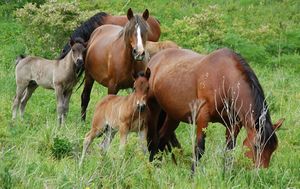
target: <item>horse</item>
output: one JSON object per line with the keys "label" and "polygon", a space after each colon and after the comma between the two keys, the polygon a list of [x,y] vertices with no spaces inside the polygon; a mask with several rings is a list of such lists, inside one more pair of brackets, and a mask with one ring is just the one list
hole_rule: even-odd
{"label": "horse", "polygon": [[81,97],[81,111],[83,120],[85,120],[87,107],[90,99],[90,93],[95,80],[104,86],[108,88],[108,94],[116,94],[121,89],[132,87],[133,83],[132,73],[137,73],[145,70],[145,66],[144,62],[145,56],[145,44],[147,40],[148,28],[147,20],[149,16],[147,8],[142,15],[143,16],[134,15],[130,7],[127,12],[127,17],[128,21],[124,28],[116,25],[103,25],[97,28],[92,34],[88,43],[88,49],[86,55],[84,67],[85,72],[84,87]]}
{"label": "horse", "polygon": [[[108,95],[101,100],[97,105],[94,113],[91,130],[86,134],[83,144],[82,156],[80,162],[80,166],[82,163],[85,155],[88,148],[95,137],[98,137],[105,133],[105,137],[103,141],[100,146],[103,150],[107,149],[109,144],[115,135],[118,129],[120,132],[120,150],[125,146],[127,140],[127,136],[129,132],[139,132],[142,144],[146,144],[147,128],[146,126],[148,109],[146,104],[148,95],[149,87],[148,79],[149,79],[151,73],[149,68],[144,72],[140,73],[136,76],[134,76],[135,80],[133,89],[134,89],[133,93],[127,96]],[[143,146],[144,153],[147,147]]]}
{"label": "horse", "polygon": [[[117,25],[124,27],[128,21],[128,20],[126,16],[115,16],[108,14],[104,12],[99,12],[84,22],[77,28],[74,31],[71,35],[70,40],[74,40],[76,38],[82,38],[87,43],[90,37],[90,36],[95,29],[102,25],[110,24]],[[148,40],[154,42],[158,41],[161,33],[159,21],[155,18],[151,16],[147,19],[148,26],[149,24]],[[64,47],[58,59],[62,59],[70,50],[71,48],[68,42]]]}
{"label": "horse", "polygon": [[83,65],[83,54],[86,49],[86,45],[82,39],[78,38],[74,40],[76,41],[71,40],[69,45],[73,48],[63,59],[59,60],[50,60],[39,57],[29,56],[26,57],[24,56],[19,57],[16,61],[16,67],[15,71],[17,88],[16,93],[13,104],[13,114],[12,116],[14,120],[17,115],[17,110],[20,108],[21,117],[23,117],[26,105],[31,96],[38,86],[48,89],[54,89],[56,94],[57,105],[58,122],[60,126],[63,122],[68,112],[69,107],[69,103],[73,87],[77,84],[78,78],[76,74],[76,70]]}
{"label": "horse", "polygon": [[147,51],[149,55],[149,60],[152,57],[158,52],[164,49],[171,48],[180,48],[175,42],[168,40],[164,40],[166,41],[161,41],[157,42],[147,41],[146,44],[146,51]]}
{"label": "horse", "polygon": [[[255,167],[268,167],[269,165],[272,153],[277,149],[278,141],[275,131],[282,125],[284,119],[280,119],[277,123],[272,124],[268,107],[263,90],[254,72],[243,58],[238,54],[229,49],[224,48],[215,51],[207,55],[201,55],[190,50],[182,49],[166,49],[159,52],[151,59],[148,65],[151,71],[151,76],[149,80],[150,86],[148,105],[151,119],[148,120],[148,141],[151,159],[158,150],[164,150],[175,130],[181,121],[188,123],[193,122],[196,126],[196,143],[195,150],[196,160],[192,165],[192,172],[194,172],[197,162],[203,154],[205,149],[205,130],[208,126],[208,122],[218,122],[222,124],[226,127],[226,133],[227,149],[232,149],[235,145],[236,138],[242,126],[246,129],[247,136],[243,143],[249,150],[244,154],[253,160]],[[159,110],[165,111],[166,115],[162,125],[157,125]]]}

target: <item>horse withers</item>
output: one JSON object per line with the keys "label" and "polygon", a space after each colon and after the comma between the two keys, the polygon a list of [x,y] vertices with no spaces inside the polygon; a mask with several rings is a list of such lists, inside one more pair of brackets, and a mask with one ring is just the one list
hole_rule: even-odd
{"label": "horse withers", "polygon": [[137,73],[140,71],[144,71],[146,66],[145,62],[145,45],[147,40],[149,27],[146,21],[149,17],[149,13],[147,9],[143,12],[142,16],[134,15],[130,8],[127,12],[128,23],[124,27],[113,25],[103,25],[97,28],[92,34],[88,43],[88,48],[85,60],[85,80],[84,87],[81,98],[81,106],[82,118],[85,119],[86,111],[88,105],[93,84],[95,80],[104,86],[108,88],[108,94],[117,94],[118,90],[132,87],[134,81],[131,75]]}
{"label": "horse withers", "polygon": [[92,127],[90,131],[86,134],[83,144],[83,148],[82,157],[80,163],[82,163],[86,152],[89,146],[95,137],[101,136],[105,132],[105,137],[102,143],[101,142],[101,146],[105,151],[109,144],[118,130],[119,130],[120,134],[120,148],[123,148],[126,143],[128,132],[139,132],[144,152],[146,149],[146,143],[147,129],[146,125],[148,117],[148,108],[146,103],[148,97],[149,85],[148,80],[150,76],[150,69],[147,69],[145,73],[139,73],[135,78],[134,86],[133,91],[130,95],[126,96],[109,95],[105,97],[97,104],[92,123]]}
{"label": "horse withers", "polygon": [[83,62],[83,54],[86,49],[86,44],[79,38],[74,41],[70,42],[72,49],[63,59],[59,60],[50,60],[38,57],[31,56],[18,58],[16,62],[16,67],[15,71],[16,77],[16,86],[17,84],[16,94],[13,105],[13,111],[12,116],[14,120],[17,115],[17,110],[20,108],[21,117],[23,117],[26,104],[32,94],[38,86],[48,89],[54,89],[56,94],[57,104],[57,110],[59,126],[62,122],[63,123],[68,111],[69,107],[69,103],[73,88],[76,84],[78,80],[76,73],[77,68],[82,66]]}
{"label": "horse withers", "polygon": [[[159,150],[164,150],[180,121],[189,123],[193,114],[196,127],[196,140],[195,153],[198,161],[203,154],[205,149],[205,128],[207,128],[209,122],[218,122],[222,124],[226,127],[226,132],[227,148],[230,149],[234,147],[237,136],[242,126],[246,129],[247,137],[243,144],[250,149],[245,155],[252,159],[256,167],[268,167],[270,162],[271,156],[277,147],[278,141],[275,131],[282,125],[283,119],[279,120],[276,124],[272,124],[271,119],[263,90],[254,72],[242,57],[229,49],[221,49],[206,55],[201,55],[195,52],[184,49],[167,49],[159,52],[151,59],[148,65],[152,73],[149,80],[150,86],[148,106],[150,110],[150,114],[153,119],[149,119],[148,132],[153,135],[149,135],[150,145],[158,145]],[[156,125],[156,121],[160,107],[167,114],[162,125]],[[156,146],[149,147],[152,149],[152,154],[156,152]],[[196,163],[193,163],[192,170],[194,171]],[[154,130],[160,128],[158,132]],[[154,134],[159,132],[159,136]]]}

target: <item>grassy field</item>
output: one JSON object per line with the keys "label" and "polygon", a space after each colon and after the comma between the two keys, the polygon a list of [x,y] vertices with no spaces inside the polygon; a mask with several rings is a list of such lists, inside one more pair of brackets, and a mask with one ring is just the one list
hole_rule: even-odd
{"label": "grassy field", "polygon": [[[77,4],[82,11],[104,11],[116,14],[124,14],[130,6],[135,11],[141,12],[146,8],[161,21],[162,29],[162,40],[170,39],[182,46],[203,53],[210,52],[221,47],[229,47],[242,54],[247,60],[259,78],[270,106],[271,115],[273,122],[283,117],[286,119],[278,134],[279,146],[272,159],[269,169],[254,169],[250,161],[243,156],[242,142],[246,133],[243,130],[239,136],[237,147],[231,152],[225,152],[225,130],[220,124],[210,124],[207,131],[206,152],[201,161],[194,177],[190,178],[190,170],[192,151],[192,127],[182,123],[176,131],[183,148],[183,150],[174,149],[178,165],[173,164],[170,154],[162,154],[162,161],[148,162],[148,154],[144,155],[138,145],[138,137],[134,134],[130,135],[125,152],[119,152],[119,137],[116,137],[107,153],[100,153],[98,145],[101,139],[95,140],[91,147],[91,152],[86,157],[84,167],[79,170],[78,161],[81,154],[83,138],[89,128],[95,105],[108,91],[96,83],[91,95],[86,124],[80,121],[80,96],[82,88],[75,92],[71,99],[69,117],[64,127],[57,128],[55,99],[54,92],[38,88],[26,107],[24,120],[11,121],[11,110],[13,98],[15,94],[14,65],[15,58],[22,53],[28,54],[45,55],[49,58],[55,58],[61,49],[53,48],[42,48],[29,46],[23,35],[37,37],[29,33],[25,25],[15,19],[14,10],[25,4],[20,1],[9,4],[1,1],[0,6],[1,15],[0,20],[0,95],[0,188],[300,188],[300,32],[300,2],[293,0],[273,1],[269,0],[259,1],[244,0],[238,1],[213,0],[207,1],[186,0],[172,1],[157,0],[144,2],[135,0],[129,1],[90,1],[84,0]],[[224,165],[224,158],[232,157],[232,165]],[[64,3],[70,2],[59,0]]]}

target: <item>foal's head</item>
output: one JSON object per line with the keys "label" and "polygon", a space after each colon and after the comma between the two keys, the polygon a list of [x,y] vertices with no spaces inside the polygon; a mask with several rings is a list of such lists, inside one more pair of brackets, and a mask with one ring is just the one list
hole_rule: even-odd
{"label": "foal's head", "polygon": [[135,61],[141,61],[144,59],[145,55],[145,47],[148,35],[148,29],[149,27],[146,21],[148,20],[149,14],[148,10],[146,9],[142,15],[143,16],[135,15],[134,15],[131,9],[132,8],[129,8],[127,13],[127,17],[129,21],[124,28],[125,39],[128,45],[129,43],[132,49],[132,55]]}
{"label": "foal's head", "polygon": [[134,75],[135,80],[133,88],[133,94],[135,97],[135,103],[136,107],[139,112],[143,112],[146,108],[146,104],[148,96],[149,88],[149,83],[148,81],[150,77],[151,72],[149,68],[147,68],[145,72],[141,72],[136,75]]}
{"label": "foal's head", "polygon": [[79,38],[74,39],[76,40],[70,40],[71,51],[72,55],[72,59],[76,66],[78,68],[82,67],[84,63],[84,54],[86,50],[86,44],[83,39]]}

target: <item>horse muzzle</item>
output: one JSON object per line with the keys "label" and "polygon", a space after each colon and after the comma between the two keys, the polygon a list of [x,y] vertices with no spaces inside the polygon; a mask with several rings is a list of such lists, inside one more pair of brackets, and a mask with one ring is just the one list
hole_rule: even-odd
{"label": "horse muzzle", "polygon": [[146,104],[139,104],[137,108],[139,112],[144,112],[146,109]]}
{"label": "horse muzzle", "polygon": [[132,52],[133,57],[135,61],[143,61],[145,57],[145,51],[144,51],[141,53],[140,53],[135,49],[133,49]]}
{"label": "horse muzzle", "polygon": [[77,68],[81,68],[83,66],[84,62],[82,59],[77,59],[76,63],[75,63]]}

